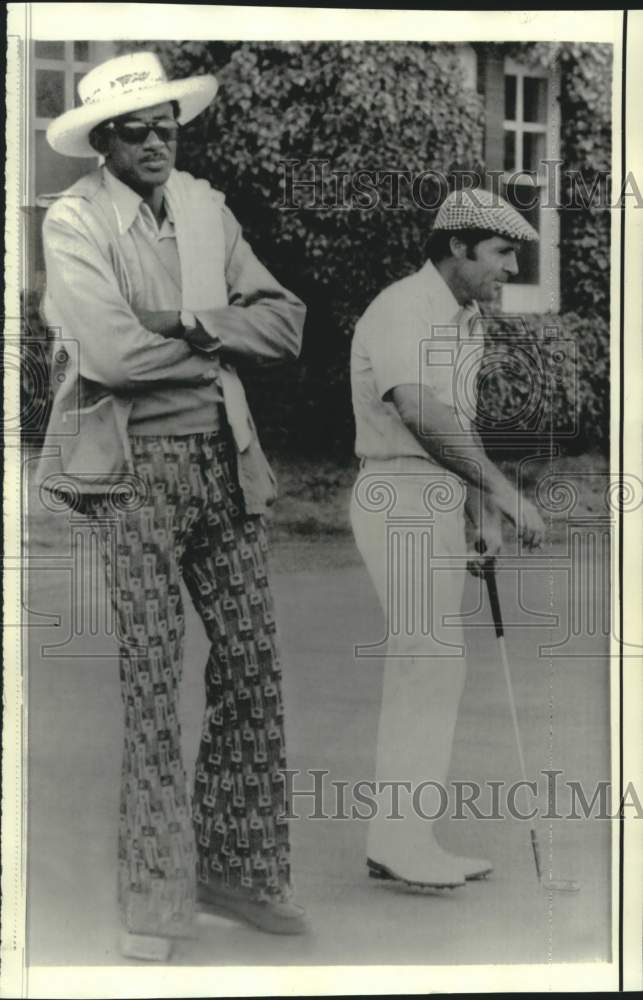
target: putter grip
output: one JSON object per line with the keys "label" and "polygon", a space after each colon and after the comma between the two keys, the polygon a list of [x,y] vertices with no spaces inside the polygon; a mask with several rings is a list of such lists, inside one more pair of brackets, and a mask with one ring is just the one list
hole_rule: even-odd
{"label": "putter grip", "polygon": [[542,873],[539,847],[535,831],[532,827],[530,831],[531,842],[536,870],[539,881],[542,880]]}
{"label": "putter grip", "polygon": [[495,570],[495,559],[490,559],[485,562],[483,569],[483,574],[487,586],[490,604],[495,628],[496,636],[499,638],[504,636],[504,630],[501,613]]}

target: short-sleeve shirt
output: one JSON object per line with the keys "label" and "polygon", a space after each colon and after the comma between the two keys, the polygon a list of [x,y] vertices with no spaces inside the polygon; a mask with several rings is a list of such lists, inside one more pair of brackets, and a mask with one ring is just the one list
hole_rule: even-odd
{"label": "short-sleeve shirt", "polygon": [[477,379],[483,345],[476,302],[461,306],[434,265],[428,261],[420,270],[388,287],[375,298],[357,323],[351,349],[351,389],[356,428],[356,452],[359,457],[371,459],[392,459],[406,456],[429,459],[429,455],[403,421],[390,397],[393,387],[407,384],[427,387],[439,401],[453,408],[462,430],[468,430],[475,415]]}

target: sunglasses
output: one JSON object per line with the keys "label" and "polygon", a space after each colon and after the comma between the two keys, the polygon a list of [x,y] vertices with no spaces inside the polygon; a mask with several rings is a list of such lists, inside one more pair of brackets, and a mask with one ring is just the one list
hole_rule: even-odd
{"label": "sunglasses", "polygon": [[164,119],[157,121],[147,122],[136,119],[128,120],[114,120],[107,123],[104,127],[114,132],[123,141],[132,145],[142,144],[147,138],[152,130],[162,142],[167,143],[177,140],[179,125],[176,121],[169,119]]}

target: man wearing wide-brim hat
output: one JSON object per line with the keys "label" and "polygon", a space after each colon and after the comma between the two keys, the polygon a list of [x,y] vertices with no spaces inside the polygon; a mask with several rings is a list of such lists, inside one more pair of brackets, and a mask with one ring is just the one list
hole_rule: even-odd
{"label": "man wearing wide-brim hat", "polygon": [[[81,106],[52,121],[47,136],[54,150],[70,156],[101,156],[104,164],[50,201],[43,229],[47,279],[44,313],[61,339],[54,352],[54,401],[41,463],[42,495],[84,511],[99,537],[117,620],[125,732],[119,834],[119,893],[126,956],[167,958],[173,939],[191,935],[195,896],[202,905],[275,933],[299,933],[306,928],[303,910],[291,898],[289,844],[283,773],[285,763],[281,671],[266,563],[264,512],[275,496],[275,480],[260,447],[236,366],[269,363],[299,356],[305,307],[258,262],[220,192],[174,167],[181,126],[202,112],[215,96],[217,81],[209,75],[170,82],[153,53],[135,53],[112,59],[89,72],[79,83]],[[205,672],[206,705],[193,792],[189,795],[182,759],[177,697],[183,669],[184,621],[180,584],[184,581],[212,645]]]}
{"label": "man wearing wide-brim hat", "polygon": [[[351,383],[356,426],[356,451],[362,462],[351,505],[353,532],[386,616],[387,637],[383,692],[377,747],[378,810],[370,822],[366,857],[369,876],[434,889],[458,889],[492,871],[490,860],[462,856],[437,841],[434,823],[448,808],[447,780],[459,703],[465,679],[465,643],[459,620],[466,572],[465,509],[472,521],[477,551],[490,560],[502,549],[501,520],[511,521],[527,549],[540,545],[544,525],[536,508],[519,494],[487,456],[473,423],[476,413],[476,376],[482,356],[483,341],[478,301],[493,301],[502,284],[518,273],[517,254],[523,242],[537,239],[537,233],[506,201],[488,190],[451,192],[440,207],[427,244],[427,260],[422,269],[380,292],[357,323],[351,353]],[[383,650],[377,643],[363,653],[375,656]]]}

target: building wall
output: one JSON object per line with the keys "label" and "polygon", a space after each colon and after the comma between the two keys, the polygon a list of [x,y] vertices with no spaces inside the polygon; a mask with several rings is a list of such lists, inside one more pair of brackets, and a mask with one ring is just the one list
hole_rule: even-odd
{"label": "building wall", "polygon": [[[535,204],[523,213],[541,234],[540,245],[522,248],[520,280],[503,287],[502,308],[508,312],[534,312],[557,311],[560,299],[559,228],[557,209],[543,207],[547,178],[539,166],[540,159],[557,159],[559,151],[558,79],[553,71],[529,69],[507,60],[494,46],[464,45],[459,49],[467,87],[477,87],[485,96],[485,159],[487,170],[497,172],[499,191],[519,208],[529,200]],[[97,160],[63,157],[51,150],[46,139],[46,128],[53,117],[78,104],[77,80],[93,66],[117,53],[114,42],[73,41],[31,42],[28,96],[29,107],[28,140],[30,170],[25,192],[26,286],[34,289],[42,285],[44,265],[40,238],[43,210],[36,208],[37,195],[63,190],[96,165]]]}
{"label": "building wall", "polygon": [[44,211],[35,205],[39,195],[63,190],[96,166],[97,159],[64,157],[52,150],[46,139],[46,129],[52,119],[79,104],[77,89],[78,80],[94,66],[116,53],[112,42],[76,41],[41,41],[30,42],[28,62],[27,97],[27,147],[28,169],[24,192],[25,254],[25,287],[36,291],[42,286],[44,266],[40,234]]}
{"label": "building wall", "polygon": [[502,288],[502,311],[514,313],[558,311],[560,304],[559,210],[549,204],[552,170],[544,161],[556,161],[560,156],[559,78],[557,71],[525,66],[503,56],[493,47],[479,46],[478,81],[485,100],[485,163],[487,171],[494,171],[495,188],[520,211],[541,235],[539,244],[525,244],[520,251],[520,275]]}

